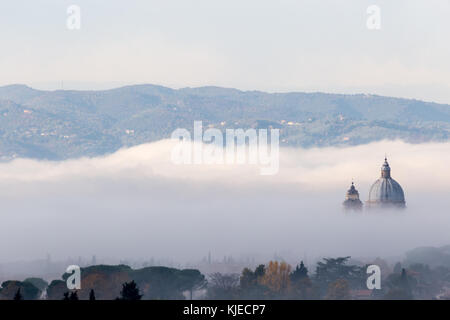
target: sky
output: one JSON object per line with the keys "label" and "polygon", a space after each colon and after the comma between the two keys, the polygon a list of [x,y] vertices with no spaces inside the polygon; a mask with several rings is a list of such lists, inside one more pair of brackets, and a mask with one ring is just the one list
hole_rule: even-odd
{"label": "sky", "polygon": [[[303,149],[299,148],[280,148],[280,172],[271,176],[260,175],[259,167],[251,165],[177,165],[169,161],[174,141],[164,140],[117,151],[107,156],[53,162],[22,159],[0,164],[1,242],[0,251],[1,262],[43,259],[49,254],[55,260],[96,255],[99,262],[105,259],[149,260],[153,257],[181,263],[195,263],[210,252],[213,259],[251,257],[264,264],[276,255],[293,264],[306,257],[310,262],[325,256],[351,256],[355,258],[402,257],[406,251],[423,246],[441,246],[450,244],[448,209],[450,205],[449,143],[409,144],[399,141],[384,141],[358,146]],[[407,209],[400,212],[344,214],[341,204],[353,178],[362,201],[367,201],[370,185],[379,178],[384,152],[387,152],[393,178],[401,184],[405,193]]]}
{"label": "sky", "polygon": [[[450,104],[450,42],[448,36],[450,29],[450,2],[446,0],[320,0],[271,0],[222,1],[214,0],[129,1],[107,0],[2,0],[0,4],[0,85],[22,83],[41,89],[102,89],[137,83],[148,83],[164,85],[176,88],[212,85],[273,92],[298,91],[317,91],[347,93],[369,93],[426,100]],[[69,5],[78,5],[81,10],[81,29],[69,30],[66,25]],[[380,30],[367,29],[367,9],[371,4],[380,7]]]}

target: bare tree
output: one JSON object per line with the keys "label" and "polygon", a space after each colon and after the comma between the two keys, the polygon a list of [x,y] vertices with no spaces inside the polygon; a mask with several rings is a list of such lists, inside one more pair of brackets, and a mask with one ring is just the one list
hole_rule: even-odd
{"label": "bare tree", "polygon": [[238,288],[239,280],[239,274],[228,274],[214,273],[209,275],[210,280],[208,282],[208,297],[211,299],[231,299],[235,297]]}

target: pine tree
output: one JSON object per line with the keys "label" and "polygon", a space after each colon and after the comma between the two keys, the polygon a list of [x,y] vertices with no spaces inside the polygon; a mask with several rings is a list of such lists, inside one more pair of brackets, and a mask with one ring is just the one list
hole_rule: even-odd
{"label": "pine tree", "polygon": [[78,301],[79,299],[76,291],[75,291],[71,293],[69,299],[69,300],[74,301]]}
{"label": "pine tree", "polygon": [[297,299],[312,299],[315,294],[313,287],[312,282],[308,275],[308,270],[304,264],[302,260],[299,266],[298,264],[295,269],[291,274],[290,277],[292,284],[292,298]]}
{"label": "pine tree", "polygon": [[134,280],[130,282],[125,282],[122,286],[122,291],[120,292],[121,296],[120,300],[141,300],[142,296],[137,285]]}
{"label": "pine tree", "polygon": [[16,293],[13,299],[17,301],[22,300],[23,300],[23,297],[21,293],[21,289],[19,288]]}
{"label": "pine tree", "polygon": [[405,291],[405,292],[407,296],[412,298],[412,292],[411,287],[406,270],[403,267],[400,279],[400,288]]}
{"label": "pine tree", "polygon": [[297,265],[295,270],[292,272],[291,276],[291,280],[294,281],[298,281],[308,277],[308,270],[305,266],[302,260],[300,264],[301,265]]}
{"label": "pine tree", "polygon": [[91,289],[90,292],[89,296],[89,300],[92,301],[96,300],[95,294],[93,289]]}
{"label": "pine tree", "polygon": [[383,298],[389,300],[409,300],[413,299],[413,295],[411,287],[410,278],[407,273],[406,269],[402,268],[400,277],[397,275],[392,281],[391,279],[392,284],[390,289]]}

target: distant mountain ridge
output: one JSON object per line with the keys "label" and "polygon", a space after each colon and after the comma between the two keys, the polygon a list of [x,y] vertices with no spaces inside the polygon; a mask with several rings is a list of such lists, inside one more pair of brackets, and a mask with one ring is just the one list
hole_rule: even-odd
{"label": "distant mountain ridge", "polygon": [[450,105],[405,99],[362,94],[351,95],[319,93],[270,93],[214,87],[172,89],[151,84],[129,86],[99,91],[74,91],[70,90],[42,91],[23,85],[0,86],[0,159],[7,160],[17,157],[58,160],[84,156],[95,156],[114,152],[120,148],[168,138],[173,130],[179,127],[191,129],[195,120],[202,120],[204,125],[220,128],[280,128],[281,145],[309,147],[313,146],[356,145],[384,139],[401,139],[414,143],[430,141],[448,141],[450,130]]}

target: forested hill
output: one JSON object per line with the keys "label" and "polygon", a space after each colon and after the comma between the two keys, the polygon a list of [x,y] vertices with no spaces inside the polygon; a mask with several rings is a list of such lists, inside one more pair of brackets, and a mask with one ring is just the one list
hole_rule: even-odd
{"label": "forested hill", "polygon": [[76,157],[100,155],[113,152],[120,148],[158,140],[169,137],[173,130],[180,127],[192,130],[194,120],[202,120],[204,125],[220,128],[265,128],[272,127],[281,129],[281,145],[302,146],[356,145],[384,139],[401,139],[414,143],[429,141],[448,141],[450,131],[450,106],[446,105],[412,100],[361,94],[351,95],[316,93],[270,93],[213,87],[173,89],[154,85],[136,85],[101,91],[39,91],[23,85],[0,86],[0,160],[6,160],[16,157],[26,157],[42,159],[64,159]]}

